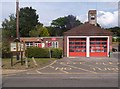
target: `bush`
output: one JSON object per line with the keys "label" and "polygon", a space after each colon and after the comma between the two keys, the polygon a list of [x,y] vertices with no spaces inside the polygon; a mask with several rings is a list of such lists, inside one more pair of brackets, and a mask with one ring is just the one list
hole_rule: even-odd
{"label": "bush", "polygon": [[49,57],[49,53],[48,49],[41,48],[35,47],[30,47],[28,48],[27,48],[26,52],[26,56],[29,58],[35,57],[36,58],[48,58]]}
{"label": "bush", "polygon": [[[43,48],[33,47],[29,47],[28,49],[27,47],[26,54],[25,55],[29,58],[33,58],[31,57],[38,58],[49,58],[50,57],[49,50],[48,48]],[[53,49],[52,47],[51,52],[51,57],[54,58],[61,58],[62,56],[62,49],[57,48]]]}
{"label": "bush", "polygon": [[51,54],[52,58],[62,58],[62,49],[58,48],[54,48],[52,49],[51,50]]}

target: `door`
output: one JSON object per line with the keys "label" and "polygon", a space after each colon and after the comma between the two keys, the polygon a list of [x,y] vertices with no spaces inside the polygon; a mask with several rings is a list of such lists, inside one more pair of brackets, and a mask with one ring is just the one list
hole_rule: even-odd
{"label": "door", "polygon": [[85,57],[86,55],[86,38],[69,38],[69,56],[72,57],[78,57],[76,56],[81,57]]}
{"label": "door", "polygon": [[107,55],[107,38],[90,38],[90,56],[93,57],[103,57],[101,56],[106,57]]}

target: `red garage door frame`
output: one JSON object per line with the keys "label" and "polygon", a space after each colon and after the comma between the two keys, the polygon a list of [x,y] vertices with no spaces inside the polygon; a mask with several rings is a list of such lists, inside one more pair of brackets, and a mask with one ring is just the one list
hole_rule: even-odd
{"label": "red garage door frame", "polygon": [[[93,36],[95,37],[90,37],[90,50],[90,54],[89,52],[90,56],[91,57],[108,57],[109,55],[109,36],[102,36],[98,37],[100,36],[97,37]],[[95,51],[91,52],[92,49],[93,49]],[[95,44],[91,44],[92,42]],[[91,40],[91,39],[93,39],[95,40]],[[99,41],[97,41],[97,40],[98,40]],[[96,43],[94,43],[94,42],[95,42]],[[97,43],[98,42],[98,45]],[[92,48],[92,47],[93,47],[94,48]]]}
{"label": "red garage door frame", "polygon": [[[109,52],[109,36],[67,36],[67,45],[66,43],[67,47],[67,57],[85,57],[85,56],[88,57],[100,57],[98,56],[103,57],[108,57],[109,55],[108,56]],[[90,44],[87,44],[87,40],[89,40],[88,43],[90,40],[90,38],[96,38],[94,37],[99,38],[107,38],[107,52],[103,53],[101,52],[100,54],[96,52],[94,55],[90,53],[90,50],[89,52],[90,48],[89,48],[90,46]],[[80,52],[76,53],[70,53],[69,50],[69,38],[86,38],[86,52],[78,53]],[[89,47],[87,47],[88,45]],[[70,55],[71,55],[72,56],[70,56]],[[75,56],[75,55],[76,55],[77,56]],[[94,56],[95,55],[97,56]]]}
{"label": "red garage door frame", "polygon": [[72,57],[76,56],[81,57],[85,57],[86,55],[86,38],[69,38],[69,56],[74,56]]}

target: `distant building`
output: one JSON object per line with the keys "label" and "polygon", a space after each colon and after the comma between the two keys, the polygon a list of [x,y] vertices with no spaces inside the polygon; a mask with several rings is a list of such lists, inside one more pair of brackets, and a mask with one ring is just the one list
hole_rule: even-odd
{"label": "distant building", "polygon": [[25,43],[26,47],[37,46],[35,47],[44,48],[50,47],[53,48],[63,48],[63,37],[22,37],[21,36],[20,41]]}

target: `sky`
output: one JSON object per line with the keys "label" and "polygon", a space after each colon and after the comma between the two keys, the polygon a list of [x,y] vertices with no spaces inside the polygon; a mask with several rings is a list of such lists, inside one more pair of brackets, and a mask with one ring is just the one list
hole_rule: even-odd
{"label": "sky", "polygon": [[[54,2],[43,2],[39,1],[31,0],[25,2],[22,0],[20,0],[19,6],[21,7],[19,8],[30,7],[30,6],[34,9],[36,9],[36,12],[39,16],[39,22],[43,23],[45,27],[46,26],[49,26],[52,20],[54,20],[60,17],[63,17],[69,15],[73,15],[82,22],[84,23],[85,22],[88,20],[88,11],[94,9],[98,10],[97,11],[97,22],[104,28],[108,28],[118,26],[118,2],[88,2],[90,1],[86,2],[80,1],[82,2],[78,2],[76,1],[78,0],[74,0],[77,2],[70,2],[72,1],[70,0],[64,0],[67,2],[56,2],[53,0],[52,1]],[[0,25],[5,18],[7,18],[8,19],[10,14],[15,14],[16,12],[16,7],[15,2],[14,0],[12,1],[7,0],[5,1],[0,2],[0,6],[2,7],[2,13],[0,17],[1,21],[0,22]]]}

